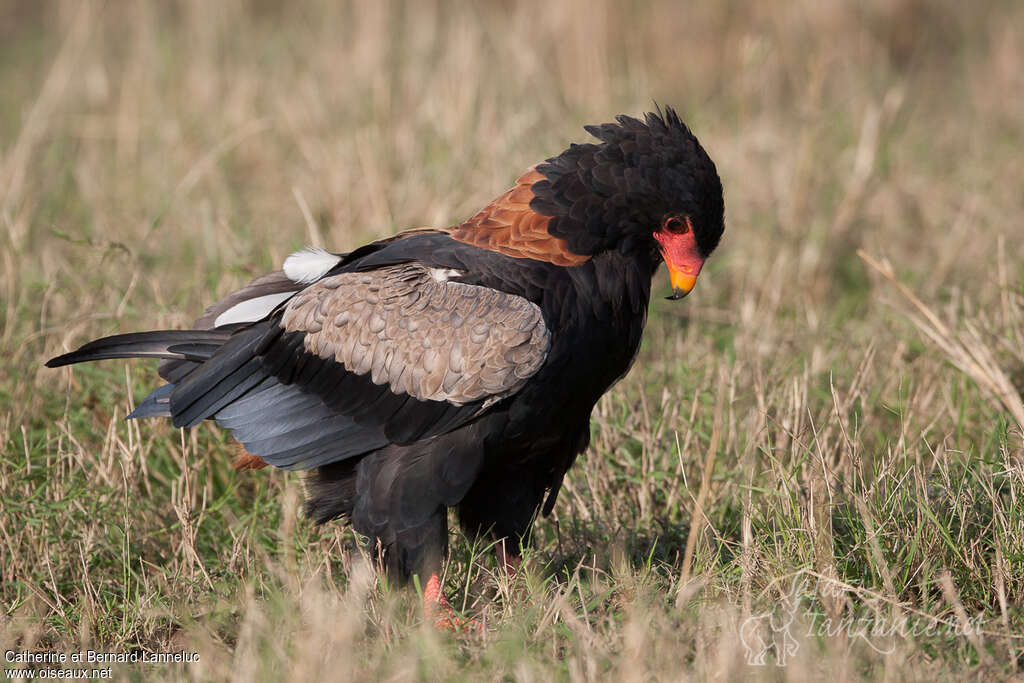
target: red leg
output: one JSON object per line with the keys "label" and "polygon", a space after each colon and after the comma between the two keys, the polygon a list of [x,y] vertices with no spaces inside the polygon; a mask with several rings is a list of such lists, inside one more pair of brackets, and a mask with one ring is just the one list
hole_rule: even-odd
{"label": "red leg", "polygon": [[437,574],[433,574],[428,581],[423,593],[425,617],[432,621],[435,629],[451,633],[462,632],[482,632],[482,626],[478,621],[457,617],[442,589],[440,578]]}
{"label": "red leg", "polygon": [[516,578],[522,559],[521,555],[506,550],[506,540],[502,539],[496,546],[497,557],[500,565],[504,570],[511,581]]}
{"label": "red leg", "polygon": [[509,551],[507,547],[508,539],[502,539],[496,546],[496,551],[499,568],[499,572],[503,572],[507,581],[508,593],[507,598],[525,601],[528,595],[528,591],[524,581],[516,581],[522,561],[521,554]]}

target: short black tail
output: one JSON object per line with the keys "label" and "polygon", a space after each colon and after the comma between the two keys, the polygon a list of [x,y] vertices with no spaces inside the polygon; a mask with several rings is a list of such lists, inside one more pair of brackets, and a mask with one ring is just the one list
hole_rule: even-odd
{"label": "short black tail", "polygon": [[162,330],[156,331],[116,335],[92,341],[72,352],[48,360],[45,365],[52,368],[83,362],[123,358],[150,358],[169,359],[201,362],[210,358],[217,349],[226,342],[231,335],[231,330]]}

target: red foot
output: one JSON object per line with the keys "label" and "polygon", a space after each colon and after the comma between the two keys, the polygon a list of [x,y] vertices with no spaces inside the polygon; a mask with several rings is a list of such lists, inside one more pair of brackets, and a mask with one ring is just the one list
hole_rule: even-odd
{"label": "red foot", "polygon": [[483,626],[477,621],[456,616],[447,598],[442,590],[440,579],[437,574],[433,574],[428,581],[423,593],[425,617],[432,621],[434,628],[440,631],[451,633],[479,633],[483,631]]}
{"label": "red foot", "polygon": [[514,580],[516,578],[522,559],[521,555],[508,552],[505,547],[505,541],[501,541],[496,545],[496,550],[498,561],[510,580]]}
{"label": "red foot", "polygon": [[527,596],[527,592],[525,582],[518,582],[516,581],[523,557],[519,554],[513,554],[506,549],[505,540],[501,540],[496,546],[496,553],[499,566],[501,571],[504,571],[508,586],[510,590],[508,597],[514,598],[518,600],[525,600]]}

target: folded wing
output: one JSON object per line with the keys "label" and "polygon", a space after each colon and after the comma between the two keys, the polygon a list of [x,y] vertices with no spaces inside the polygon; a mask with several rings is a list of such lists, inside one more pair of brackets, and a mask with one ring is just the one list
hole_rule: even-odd
{"label": "folded wing", "polygon": [[315,467],[371,451],[390,443],[403,444],[447,432],[476,418],[491,406],[518,391],[541,368],[551,340],[538,307],[522,297],[454,280],[456,273],[409,262],[365,272],[345,272],[326,277],[295,294],[266,319],[238,330],[214,355],[179,379],[169,397],[169,412],[177,426],[192,425],[211,417],[232,431],[250,453],[275,466],[292,469]]}

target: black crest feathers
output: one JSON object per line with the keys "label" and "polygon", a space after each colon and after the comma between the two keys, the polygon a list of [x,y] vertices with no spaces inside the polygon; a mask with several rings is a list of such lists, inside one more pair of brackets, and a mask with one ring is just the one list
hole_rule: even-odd
{"label": "black crest feathers", "polygon": [[535,212],[552,217],[548,230],[552,235],[566,240],[571,250],[578,254],[590,254],[631,244],[648,244],[641,237],[650,235],[665,215],[678,214],[691,217],[699,248],[705,257],[717,246],[724,228],[724,206],[721,183],[714,165],[696,138],[670,106],[663,111],[649,112],[641,119],[623,115],[616,117],[616,122],[586,126],[585,130],[599,140],[598,144],[573,144],[559,156],[548,159],[536,168],[547,179],[533,184],[534,198],[530,205]]}

